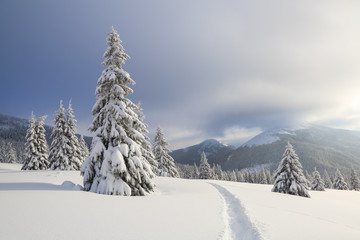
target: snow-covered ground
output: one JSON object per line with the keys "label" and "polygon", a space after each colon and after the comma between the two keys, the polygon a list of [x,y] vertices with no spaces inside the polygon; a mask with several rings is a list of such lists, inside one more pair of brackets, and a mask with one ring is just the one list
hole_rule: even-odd
{"label": "snow-covered ground", "polygon": [[311,198],[298,197],[270,192],[272,186],[207,180],[191,180],[164,178],[156,178],[156,192],[146,197],[129,197],[109,196],[79,191],[82,179],[78,172],[40,171],[20,171],[20,165],[0,164],[0,239],[45,239],[147,239],[202,239],[206,240],[255,239],[355,239],[360,239],[360,192],[329,190],[325,192],[310,192]]}

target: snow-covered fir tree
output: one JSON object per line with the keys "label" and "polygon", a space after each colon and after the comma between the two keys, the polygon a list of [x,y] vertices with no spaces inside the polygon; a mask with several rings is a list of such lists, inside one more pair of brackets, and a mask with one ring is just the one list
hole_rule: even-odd
{"label": "snow-covered fir tree", "polygon": [[198,179],[200,174],[199,170],[195,162],[194,161],[194,165],[192,177],[194,179]]}
{"label": "snow-covered fir tree", "polygon": [[37,144],[38,160],[41,164],[42,166],[43,164],[46,170],[49,166],[48,155],[49,157],[49,148],[47,142],[45,133],[44,122],[47,117],[48,116],[41,116],[43,117],[39,117],[35,123],[35,132],[37,139]]}
{"label": "snow-covered fir tree", "polygon": [[265,170],[263,167],[259,173],[259,176],[258,183],[263,184],[268,184],[268,183]]}
{"label": "snow-covered fir tree", "polygon": [[239,182],[244,182],[244,177],[242,172],[238,170],[236,170],[236,175],[238,183]]}
{"label": "snow-covered fir tree", "polygon": [[271,174],[270,169],[266,169],[265,171],[267,182],[268,184],[272,184],[273,183],[273,179]]}
{"label": "snow-covered fir tree", "polygon": [[309,174],[309,173],[306,169],[304,172],[304,175],[307,181],[307,184],[308,188],[311,188],[311,183],[313,179],[312,178],[311,174]]}
{"label": "snow-covered fir tree", "polygon": [[134,91],[127,85],[135,83],[127,72],[122,69],[122,66],[129,57],[124,51],[120,38],[116,31],[113,28],[107,37],[108,48],[104,54],[104,60],[103,65],[107,66],[98,81],[96,91],[97,99],[92,111],[94,118],[93,122],[89,130],[95,134],[93,138],[92,146],[89,157],[86,159],[81,168],[81,173],[84,177],[84,190],[102,194],[135,196],[140,195],[145,195],[153,191],[154,185],[151,178],[154,176],[149,162],[143,154],[145,150],[142,143],[145,141],[144,134],[140,129],[146,128],[140,119],[138,113],[134,110],[138,107],[126,96]]}
{"label": "snow-covered fir tree", "polygon": [[315,169],[317,168],[315,168],[312,174],[312,177],[311,190],[322,191],[324,191],[325,190],[325,186],[324,182],[321,178],[320,173]]}
{"label": "snow-covered fir tree", "polygon": [[69,105],[67,110],[66,125],[66,136],[68,139],[67,145],[68,145],[67,151],[68,161],[68,165],[65,170],[80,170],[81,165],[84,159],[83,158],[82,151],[79,141],[78,137],[76,135],[76,121],[74,117],[73,110],[71,105],[71,101],[70,100]]}
{"label": "snow-covered fir tree", "polygon": [[350,191],[351,190],[360,191],[360,182],[359,177],[354,168],[352,168],[351,171],[349,182]]}
{"label": "snow-covered fir tree", "polygon": [[235,171],[233,170],[234,171],[229,171],[229,181],[237,182],[237,179]]}
{"label": "snow-covered fir tree", "polygon": [[83,136],[82,134],[79,141],[81,152],[82,162],[86,160],[85,159],[89,156],[89,151]]}
{"label": "snow-covered fir tree", "polygon": [[7,162],[7,157],[6,159],[7,155],[7,146],[5,142],[5,141],[2,140],[0,143],[0,162],[5,162],[3,163]]}
{"label": "snow-covered fir tree", "polygon": [[48,166],[48,162],[47,157],[48,153],[48,149],[45,137],[45,130],[43,126],[44,121],[46,117],[42,117],[35,121],[34,113],[32,113],[26,135],[24,163],[21,170],[46,170]]}
{"label": "snow-covered fir tree", "polygon": [[6,148],[7,153],[6,154],[6,158],[8,163],[16,163],[17,159],[16,152],[15,148],[13,147],[11,142],[8,142]]}
{"label": "snow-covered fir tree", "polygon": [[224,180],[224,172],[222,170],[221,166],[218,164],[214,164],[213,170],[214,168],[214,174],[216,175],[216,179],[214,176],[214,179],[219,180]]}
{"label": "snow-covered fir tree", "polygon": [[326,170],[325,168],[323,176],[324,183],[324,187],[329,189],[332,188],[332,182],[330,177],[327,171]]}
{"label": "snow-covered fir tree", "polygon": [[202,179],[211,179],[212,177],[212,170],[209,164],[205,154],[206,153],[202,152],[201,157],[199,169],[199,178]]}
{"label": "snow-covered fir tree", "polygon": [[60,101],[60,105],[55,115],[54,123],[54,127],[51,136],[52,141],[50,147],[49,159],[50,165],[50,170],[70,170],[69,167],[68,151],[69,147],[69,139],[67,136],[67,128],[66,123],[65,110],[62,104],[62,101]]}
{"label": "snow-covered fir tree", "polygon": [[339,169],[337,169],[335,175],[333,185],[334,189],[343,190],[347,190],[348,188],[348,186],[344,179],[344,178]]}
{"label": "snow-covered fir tree", "polygon": [[274,185],[272,189],[273,192],[285,193],[288,194],[301,196],[306,197],[310,197],[310,196],[307,190],[308,182],[305,177],[303,173],[302,166],[297,155],[294,150],[292,145],[288,142],[287,146],[280,164],[274,173]]}
{"label": "snow-covered fir tree", "polygon": [[174,160],[168,153],[169,153],[168,144],[164,136],[162,129],[159,127],[157,127],[156,134],[153,141],[153,152],[156,160],[158,164],[158,174],[159,176],[172,177],[179,177],[179,174],[177,170],[175,165]]}

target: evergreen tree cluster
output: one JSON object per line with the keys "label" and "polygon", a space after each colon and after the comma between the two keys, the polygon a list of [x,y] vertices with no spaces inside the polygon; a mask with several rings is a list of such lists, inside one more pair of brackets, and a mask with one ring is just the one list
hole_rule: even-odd
{"label": "evergreen tree cluster", "polygon": [[[240,171],[236,169],[229,171],[224,171],[219,164],[213,164],[209,171],[207,167],[205,167],[206,173],[209,172],[211,177],[207,178],[208,179],[227,181],[240,182],[252,183],[261,184],[272,184],[273,182],[270,170],[268,169],[253,170],[245,169]],[[200,177],[200,168],[194,162],[194,165],[175,164],[179,172],[179,177],[187,179],[205,179]]]}
{"label": "evergreen tree cluster", "polygon": [[60,106],[58,110],[55,115],[54,126],[51,136],[52,140],[50,148],[49,161],[51,170],[80,170],[81,165],[88,155],[88,150],[86,146],[83,141],[83,137],[81,137],[81,142],[75,134],[76,132],[76,120],[74,119],[73,110],[70,102],[67,110],[67,114],[65,116],[65,110],[62,104],[62,101],[60,101]]}
{"label": "evergreen tree cluster", "polygon": [[25,154],[22,170],[45,170],[49,168],[52,170],[79,170],[81,165],[81,164],[88,155],[88,150],[85,142],[82,136],[80,141],[75,134],[76,130],[76,121],[74,117],[72,108],[70,103],[67,111],[67,115],[65,118],[65,111],[60,101],[60,107],[55,116],[55,126],[51,135],[52,142],[49,150],[45,133],[44,122],[47,116],[43,116],[35,120],[33,113],[31,116],[25,139]]}

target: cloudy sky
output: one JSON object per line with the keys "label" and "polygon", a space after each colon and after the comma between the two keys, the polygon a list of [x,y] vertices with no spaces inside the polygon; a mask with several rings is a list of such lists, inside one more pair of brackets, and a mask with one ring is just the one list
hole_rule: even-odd
{"label": "cloudy sky", "polygon": [[103,69],[102,56],[106,48],[106,35],[113,26],[117,29],[126,52],[131,58],[123,67],[136,82],[133,93],[129,98],[135,102],[141,101],[151,138],[158,124],[163,128],[172,149],[188,146],[209,138],[216,138],[227,143],[239,143],[263,130],[306,122],[313,122],[333,127],[360,130],[360,1],[241,1],[184,0],[180,1],[48,1],[24,1],[2,0],[0,4],[0,113],[27,118],[33,110],[36,116],[48,115],[48,123],[52,124],[53,116],[58,107],[60,98],[67,104],[71,98],[80,133],[86,134],[92,120],[91,109],[95,101],[95,86]]}

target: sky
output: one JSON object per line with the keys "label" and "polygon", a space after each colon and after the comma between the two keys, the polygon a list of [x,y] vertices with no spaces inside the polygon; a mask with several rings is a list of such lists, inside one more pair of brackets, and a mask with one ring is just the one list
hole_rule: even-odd
{"label": "sky", "polygon": [[97,1],[93,0],[65,1],[37,0],[27,1],[0,0],[0,113],[28,119],[33,110],[36,116],[48,115],[47,123],[51,125],[61,99],[66,106],[71,99],[80,134],[91,135],[87,130],[93,118],[91,111],[96,99],[95,87],[103,69],[102,56],[106,49],[106,35],[113,25],[118,32],[126,52],[131,58],[122,66],[137,84],[132,86],[134,93],[128,96],[134,103],[141,102],[149,132],[149,137],[153,138],[157,125],[162,127],[171,149],[175,149],[195,144],[209,138],[215,138],[225,143],[238,145],[262,131],[278,127],[292,126],[301,123],[315,123],[337,128],[360,130],[360,1],[251,1],[231,0],[133,1]]}

